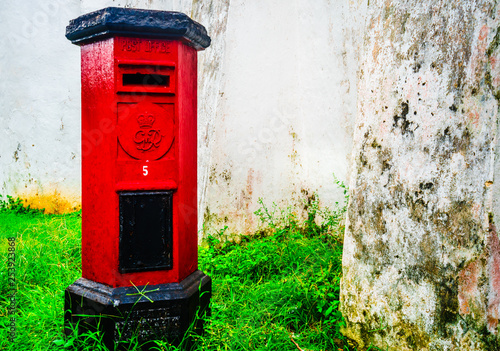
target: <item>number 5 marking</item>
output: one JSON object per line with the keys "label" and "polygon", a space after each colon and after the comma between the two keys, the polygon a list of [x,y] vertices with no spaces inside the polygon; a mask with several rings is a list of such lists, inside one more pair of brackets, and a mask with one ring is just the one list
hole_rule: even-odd
{"label": "number 5 marking", "polygon": [[147,176],[148,174],[148,167],[149,166],[145,165],[143,167],[143,176]]}

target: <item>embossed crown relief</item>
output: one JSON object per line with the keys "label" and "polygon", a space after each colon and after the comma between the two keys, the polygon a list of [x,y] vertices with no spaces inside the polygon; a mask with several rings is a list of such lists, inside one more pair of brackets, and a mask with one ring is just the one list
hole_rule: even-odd
{"label": "embossed crown relief", "polygon": [[164,135],[162,135],[160,129],[153,129],[153,125],[155,121],[155,117],[151,114],[140,114],[137,118],[137,122],[140,129],[136,133],[134,137],[134,141],[137,145],[137,149],[145,152],[150,150],[153,148],[158,148],[161,142]]}
{"label": "embossed crown relief", "polygon": [[120,110],[123,115],[119,117],[120,123],[118,138],[119,144],[125,153],[129,156],[135,159],[148,160],[157,160],[164,156],[170,149],[173,143],[174,137],[174,109],[173,104],[163,104],[162,106],[149,102],[141,102],[135,105],[126,105]]}

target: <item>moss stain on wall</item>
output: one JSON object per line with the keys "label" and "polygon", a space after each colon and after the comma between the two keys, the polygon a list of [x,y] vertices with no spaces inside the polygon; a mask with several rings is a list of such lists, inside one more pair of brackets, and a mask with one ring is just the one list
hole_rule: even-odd
{"label": "moss stain on wall", "polygon": [[[342,309],[347,322],[344,332],[363,346],[371,343],[390,350],[495,350],[500,348],[498,336],[500,269],[498,235],[492,225],[495,215],[492,206],[492,189],[496,187],[494,165],[497,134],[499,72],[498,67],[498,10],[495,3],[484,1],[470,2],[466,1],[450,2],[370,1],[365,41],[362,53],[358,88],[359,100],[355,131],[349,208],[343,260]],[[383,319],[387,328],[379,330]]]}

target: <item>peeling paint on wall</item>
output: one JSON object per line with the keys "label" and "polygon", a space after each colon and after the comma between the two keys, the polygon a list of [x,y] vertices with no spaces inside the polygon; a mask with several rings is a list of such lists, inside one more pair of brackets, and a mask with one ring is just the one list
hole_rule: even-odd
{"label": "peeling paint on wall", "polygon": [[493,2],[369,1],[364,43],[361,52],[358,91],[358,113],[355,125],[350,194],[343,260],[342,309],[347,322],[344,333],[363,346],[372,343],[388,350],[497,350],[500,346],[497,336],[500,277],[500,248],[494,222],[499,213],[493,206],[493,193],[498,185],[496,168],[498,104],[497,41],[499,10]]}

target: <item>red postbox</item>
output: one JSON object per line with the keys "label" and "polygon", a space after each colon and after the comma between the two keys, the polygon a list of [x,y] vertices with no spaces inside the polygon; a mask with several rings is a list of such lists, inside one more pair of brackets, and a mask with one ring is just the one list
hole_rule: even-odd
{"label": "red postbox", "polygon": [[66,327],[79,323],[80,329],[90,329],[98,325],[105,333],[106,343],[110,344],[138,332],[143,341],[165,336],[173,338],[182,336],[198,308],[206,309],[210,298],[211,279],[197,269],[197,52],[211,44],[205,28],[182,13],[122,8],[107,8],[73,19],[67,28],[66,37],[81,48],[82,118],[82,277],[66,289]]}

